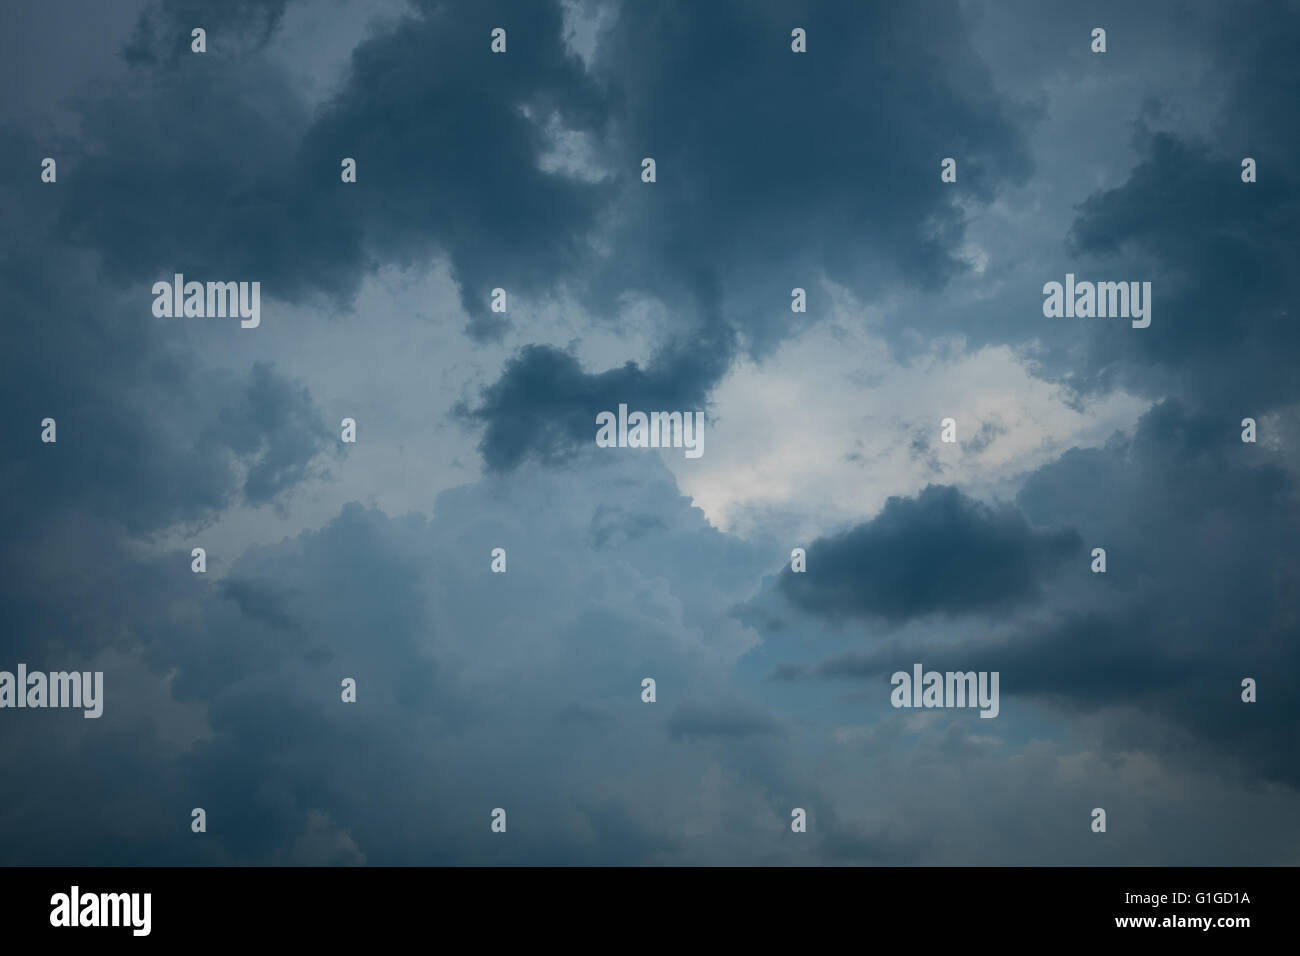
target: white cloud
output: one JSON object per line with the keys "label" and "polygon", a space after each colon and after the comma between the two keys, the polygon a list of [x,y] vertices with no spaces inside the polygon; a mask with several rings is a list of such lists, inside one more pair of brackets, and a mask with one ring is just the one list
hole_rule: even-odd
{"label": "white cloud", "polygon": [[[832,319],[791,338],[761,364],[742,359],[714,391],[715,420],[706,431],[705,455],[694,462],[667,453],[664,457],[683,488],[716,526],[747,535],[784,514],[788,531],[804,537],[873,515],[890,495],[912,495],[929,483],[957,483],[972,494],[1013,494],[1019,475],[1052,460],[1068,447],[1100,444],[1117,429],[1129,429],[1149,403],[1120,391],[1110,393],[1078,412],[1070,406],[1059,388],[1034,376],[1030,354],[999,345],[967,350],[961,337],[931,340],[928,350],[901,365],[892,357],[884,340],[870,331],[871,314],[839,290]],[[939,443],[940,421],[947,416],[956,419],[958,443],[954,446]],[[993,439],[980,451],[976,439],[986,425]]]}

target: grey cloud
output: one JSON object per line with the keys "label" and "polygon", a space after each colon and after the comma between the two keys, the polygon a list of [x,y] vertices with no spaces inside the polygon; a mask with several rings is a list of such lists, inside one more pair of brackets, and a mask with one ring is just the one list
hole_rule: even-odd
{"label": "grey cloud", "polygon": [[633,362],[596,374],[585,372],[574,356],[548,346],[526,346],[509,361],[501,377],[482,391],[478,405],[463,403],[453,411],[466,425],[482,425],[484,432],[479,446],[487,466],[494,471],[509,471],[530,458],[552,464],[567,460],[584,447],[595,447],[596,415],[603,411],[617,412],[619,404],[627,404],[630,410],[691,412],[705,409],[707,391],[721,373],[719,354],[730,352],[705,349],[696,357],[674,348],[661,352],[645,369]]}
{"label": "grey cloud", "polygon": [[672,738],[721,737],[740,737],[776,733],[780,727],[771,717],[751,705],[733,701],[693,701],[676,706],[668,720],[667,729]]}
{"label": "grey cloud", "polygon": [[1083,555],[1078,533],[1068,530],[1039,531],[1031,527],[1019,511],[1008,505],[991,506],[972,500],[951,487],[929,486],[915,498],[890,498],[876,518],[845,532],[816,541],[807,549],[808,572],[796,573],[787,568],[780,573],[779,588],[795,605],[811,613],[833,618],[864,617],[896,622],[929,614],[956,614],[1002,610],[1036,596],[1038,583],[1072,554]]}
{"label": "grey cloud", "polygon": [[[880,681],[918,659],[935,668],[1000,671],[1002,695],[1033,699],[1065,715],[1108,715],[1108,734],[1118,746],[1139,743],[1180,759],[1180,748],[1213,749],[1220,759],[1240,762],[1244,773],[1295,784],[1296,765],[1283,756],[1300,719],[1297,705],[1295,622],[1300,616],[1295,587],[1300,571],[1289,543],[1300,530],[1300,517],[1290,478],[1266,450],[1241,443],[1234,424],[1201,415],[1171,400],[1151,409],[1131,438],[1117,437],[1104,448],[1073,450],[1029,477],[1016,503],[1032,521],[1077,526],[1083,542],[1076,571],[1055,577],[1048,590],[999,620],[997,628],[973,634],[923,633],[847,650],[810,665],[785,662],[771,676],[792,680],[809,677]],[[1242,703],[1240,681],[1251,676],[1270,690],[1269,707]],[[1086,552],[1096,545],[1107,549],[1107,574],[1091,574]],[[1123,712],[1136,707],[1150,726],[1139,730]],[[824,565],[810,549],[808,579]],[[815,606],[836,606],[828,596]]]}

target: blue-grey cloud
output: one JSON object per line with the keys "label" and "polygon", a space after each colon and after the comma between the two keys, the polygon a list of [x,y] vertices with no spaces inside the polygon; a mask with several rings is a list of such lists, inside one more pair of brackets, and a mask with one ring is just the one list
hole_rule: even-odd
{"label": "blue-grey cloud", "polygon": [[[305,102],[296,71],[326,66],[285,32],[323,6],[173,0],[103,42],[126,59],[102,79],[70,30],[57,58],[18,29],[3,39],[14,76],[57,68],[72,99],[61,107],[79,122],[6,126],[0,161],[0,404],[5,405],[0,664],[105,670],[105,716],[8,709],[0,720],[0,763],[23,775],[0,822],[0,863],[37,863],[1291,863],[1297,832],[1296,724],[1295,389],[1279,356],[1290,351],[1296,17],[1291,9],[1247,5],[1244,14],[1104,6],[1113,52],[1086,53],[1087,11],[933,3],[888,9],[846,4],[609,4],[588,63],[565,46],[565,4],[422,3],[365,33],[320,102]],[[1120,384],[1159,401],[1132,434],[1068,453],[1023,478],[1015,504],[986,505],[955,487],[905,490],[878,514],[811,544],[807,574],[775,573],[793,543],[761,526],[750,539],[713,528],[656,457],[591,451],[595,414],[619,404],[700,409],[738,356],[757,358],[829,312],[823,278],[867,304],[890,344],[925,348],[956,328],[972,343],[1039,340],[1052,359],[1042,373],[1101,395]],[[470,321],[468,350],[509,328],[485,307],[489,288],[579,304],[602,333],[645,313],[624,304],[652,298],[645,361],[584,368],[579,347],[525,346],[451,414],[481,432],[486,475],[400,516],[377,505],[392,445],[350,447],[346,507],[313,510],[339,439],[317,396],[336,365],[267,363],[259,332],[210,348],[220,327],[152,318],[147,289],[168,275],[263,281],[264,326],[310,338],[313,315],[342,314],[365,278],[389,263],[423,270],[433,258],[448,262]],[[1040,283],[1068,263],[1157,281],[1152,329],[1046,325],[1038,312]],[[887,673],[919,659],[932,666],[1001,670],[1001,716],[890,709]],[[987,228],[1053,194],[1082,205],[1043,220],[1033,237]],[[246,549],[240,529],[270,507],[292,516],[281,541]],[[1224,114],[1185,118],[1164,88],[1222,90]],[[1102,804],[1127,821],[1124,842],[1091,840],[1077,808]],[[189,549],[215,521],[227,547],[209,541],[209,574],[191,574]],[[988,268],[972,275],[965,243],[978,226]],[[1131,116],[1095,85],[1151,98]],[[394,341],[377,341],[365,360],[382,381]],[[1242,445],[1237,422],[1250,413],[1264,425],[1260,444]],[[509,809],[510,839],[489,836],[488,811]],[[209,31],[209,54],[186,52],[196,16]],[[1259,184],[1239,183],[1240,155],[1261,160]],[[511,52],[493,58],[486,31],[506,26]],[[37,162],[58,155],[59,184],[39,183]],[[938,161],[959,158],[959,185],[939,183]],[[809,54],[788,52],[793,25],[808,28]],[[809,314],[788,311],[793,286],[810,290]],[[1091,547],[1108,548],[1108,574],[1088,572]],[[489,571],[489,548],[509,550],[508,574]],[[341,157],[358,158],[358,183],[338,181]],[[43,416],[58,418],[59,443],[38,441]],[[1259,679],[1259,703],[1240,702],[1241,677]],[[189,833],[193,806],[209,810],[209,833]],[[1005,440],[992,425],[973,440],[996,452]],[[658,183],[639,182],[644,155],[658,159]],[[790,832],[793,807],[809,811],[810,833]],[[1011,259],[1053,266],[1026,281]],[[339,700],[343,676],[358,680],[357,704]],[[422,393],[410,397],[419,414],[446,415]],[[644,676],[657,678],[657,703],[639,700]],[[1133,122],[1131,144],[1106,132]]]}
{"label": "blue-grey cloud", "polygon": [[697,340],[689,347],[672,344],[644,368],[634,362],[599,373],[587,373],[572,354],[547,346],[527,346],[509,361],[500,379],[483,389],[478,404],[460,403],[453,412],[466,425],[484,427],[479,447],[488,469],[506,472],[528,458],[555,464],[594,444],[597,414],[607,411],[616,412],[620,404],[645,411],[696,411],[707,405],[707,392],[720,375],[730,352],[729,344]]}
{"label": "blue-grey cloud", "polygon": [[769,734],[778,732],[779,726],[768,714],[752,706],[738,701],[689,701],[675,708],[668,721],[667,728],[669,735],[676,738],[713,737],[744,737],[759,734]]}
{"label": "blue-grey cloud", "polygon": [[[1001,615],[997,627],[969,635],[932,632],[843,651],[814,663],[784,662],[771,672],[776,679],[854,679],[882,683],[889,674],[919,660],[944,669],[1000,671],[1002,695],[1033,699],[1066,714],[1116,714],[1137,706],[1157,727],[1140,732],[1119,717],[1109,733],[1172,749],[1170,738],[1192,740],[1250,768],[1248,772],[1294,784],[1300,779],[1283,743],[1300,728],[1295,631],[1300,612],[1294,583],[1300,570],[1287,543],[1300,531],[1300,515],[1289,476],[1270,453],[1241,442],[1237,430],[1169,401],[1148,412],[1131,438],[1118,437],[1103,449],[1075,449],[1028,478],[1016,504],[1033,521],[1074,526],[1087,548],[1072,547],[1078,558],[1076,572],[1059,574],[1047,595],[1025,596],[1018,613]],[[1270,689],[1269,705],[1245,705],[1240,698],[1242,679],[1248,676]],[[1107,572],[1092,574],[1087,553],[1094,545],[1107,549]],[[816,581],[824,565],[810,548],[808,573],[792,579]],[[880,541],[897,544],[905,565],[911,544],[882,535]],[[1032,581],[1031,573],[1021,569],[1013,580]]]}
{"label": "blue-grey cloud", "polygon": [[[939,182],[940,160],[957,152],[962,156],[962,203],[989,202],[1003,185],[1021,180],[1030,169],[1021,129],[1033,116],[996,96],[958,5],[939,4],[895,10],[863,6],[726,3],[622,6],[599,44],[594,73],[615,92],[598,152],[619,185],[602,240],[614,250],[581,281],[592,307],[610,312],[629,291],[665,301],[673,316],[673,333],[649,366],[586,372],[555,351],[526,351],[506,369],[471,415],[485,427],[483,450],[487,466],[500,470],[525,457],[556,460],[589,434],[595,411],[589,400],[602,394],[621,402],[644,394],[668,408],[697,408],[742,347],[763,355],[798,326],[789,310],[790,290],[798,285],[817,297],[823,275],[871,300],[894,287],[936,289],[968,267],[960,252],[966,215],[956,196]],[[791,24],[806,28],[813,54],[790,53]],[[637,175],[644,156],[657,160],[657,182],[642,183]],[[888,189],[863,190],[864,182],[887,183]],[[813,317],[827,314],[824,302],[811,307]],[[531,404],[546,424],[521,411]]]}
{"label": "blue-grey cloud", "polygon": [[781,571],[780,586],[787,597],[803,610],[833,618],[875,618],[896,622],[929,614],[953,614],[1001,610],[1035,596],[1038,582],[1072,555],[1082,559],[1081,540],[1074,530],[1035,530],[1018,510],[1008,505],[991,506],[972,500],[951,487],[929,486],[915,498],[890,498],[877,516],[853,529],[813,542],[807,549],[808,572]]}

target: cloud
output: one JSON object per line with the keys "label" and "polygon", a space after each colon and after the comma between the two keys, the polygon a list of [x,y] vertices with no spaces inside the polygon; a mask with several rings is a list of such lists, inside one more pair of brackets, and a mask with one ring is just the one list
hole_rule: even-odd
{"label": "cloud", "polygon": [[[0,615],[7,664],[105,671],[105,715],[7,711],[0,731],[0,763],[30,782],[6,803],[0,861],[7,864],[1099,864],[1296,863],[1296,394],[1277,358],[1290,346],[1295,16],[1252,5],[1245,14],[1179,17],[1171,5],[1107,14],[1114,48],[1105,58],[1087,54],[1084,14],[950,2],[872,9],[852,4],[605,4],[575,28],[573,5],[419,3],[363,32],[355,16],[290,35],[328,5],[246,1],[204,9],[209,54],[188,54],[190,0],[158,4],[128,37],[83,16],[44,41],[9,32],[14,77],[66,74],[7,115],[0,195],[0,400],[6,407]],[[714,526],[659,456],[591,449],[595,413],[625,403],[727,416],[737,405],[837,407],[799,436],[877,484],[838,496],[834,534],[794,533],[803,516],[777,474],[742,536]],[[1044,325],[1038,290],[1066,262],[1157,281],[1153,328]],[[885,672],[920,661],[1003,672],[999,719],[890,708]],[[152,281],[181,270],[191,277],[264,282],[264,327],[246,331],[148,314]],[[1008,376],[1030,372],[1096,392],[1121,384],[1157,403],[1136,428],[1105,441],[1102,416],[1076,428],[1034,416],[1055,396]],[[419,495],[437,464],[463,453],[411,437],[447,414],[479,430],[486,474],[437,495]],[[891,444],[905,457],[916,423],[969,394],[966,456],[920,443],[904,477],[881,475]],[[465,320],[435,295],[432,323],[409,335],[407,317],[450,270],[469,324],[467,341],[432,336]],[[881,443],[857,440],[863,394],[821,387],[838,374],[889,392],[874,408]],[[716,458],[715,487],[772,477],[760,455]],[[344,413],[366,419],[342,477],[335,421]],[[791,473],[817,499],[826,467],[795,452]],[[427,391],[393,370],[439,348]],[[750,389],[726,404],[715,387],[743,358]],[[1096,840],[1087,810],[1104,805],[1123,840]],[[418,512],[384,510],[399,471]],[[68,115],[80,119],[50,133],[46,104],[70,95]],[[984,353],[980,376],[954,374],[991,340],[1025,347]],[[810,538],[808,574],[773,572]],[[1261,183],[1239,183],[1239,153],[1261,159]],[[1243,446],[1236,425],[1247,413],[1261,421],[1261,442]],[[800,419],[754,418],[753,435],[799,427]],[[518,317],[561,316],[538,343]],[[94,59],[126,39],[126,59],[108,72]],[[855,303],[835,320],[862,335],[829,334],[835,298]],[[189,547],[208,546],[209,574],[190,572]],[[488,29],[509,29],[509,53],[488,52]],[[789,51],[793,18],[809,35],[809,54]],[[487,291],[507,288],[511,312],[486,310]],[[916,479],[931,458],[947,485],[925,488]],[[43,184],[38,157],[57,155],[59,182]],[[506,807],[509,839],[488,829],[492,807]],[[939,160],[959,159],[959,184],[938,181]],[[789,312],[789,289],[809,290],[809,314]],[[790,391],[768,360],[790,349]],[[996,495],[968,468],[1001,467]],[[208,834],[189,832],[189,808],[208,810]],[[59,442],[39,442],[39,420],[58,419]],[[1088,572],[1088,551],[1104,546],[1108,573]],[[358,158],[357,184],[341,184],[338,162]],[[1257,704],[1240,702],[1240,678],[1260,682]],[[658,159],[658,182],[639,181],[640,158]],[[491,548],[507,549],[509,573],[489,570]],[[314,335],[331,317],[357,337]],[[659,700],[640,702],[640,680],[654,676]],[[807,834],[790,831],[794,807],[808,811]],[[357,680],[357,703],[340,700],[340,681]]]}
{"label": "cloud", "polygon": [[597,413],[617,410],[620,403],[641,411],[697,411],[706,403],[707,391],[720,373],[718,351],[706,348],[691,354],[673,347],[661,353],[644,369],[634,362],[597,374],[586,373],[573,355],[548,346],[525,346],[509,363],[499,379],[482,390],[479,404],[460,403],[453,412],[466,425],[481,424],[485,429],[479,447],[489,471],[507,471],[530,459],[554,464],[572,457],[585,448],[594,447]]}
{"label": "cloud", "polygon": [[[55,243],[40,247],[44,254],[13,248],[0,257],[12,319],[7,325],[0,398],[10,410],[3,427],[10,454],[7,477],[11,490],[1,511],[14,536],[38,530],[32,526],[52,514],[80,509],[111,517],[133,534],[146,534],[183,522],[202,523],[238,500],[254,506],[279,503],[319,467],[330,438],[310,394],[267,363],[236,373],[213,370],[184,347],[180,331],[151,316],[148,297],[97,294],[68,248]],[[42,443],[40,423],[47,417],[56,420],[56,443]],[[29,506],[39,498],[49,511]]]}
{"label": "cloud", "polygon": [[[624,3],[599,37],[591,72],[610,91],[608,112],[593,146],[603,167],[614,171],[598,241],[608,253],[587,263],[572,282],[596,313],[613,317],[630,294],[665,302],[670,318],[652,363],[591,373],[555,350],[523,349],[467,416],[486,427],[482,449],[487,467],[501,470],[526,457],[557,461],[588,436],[595,412],[625,401],[652,401],[667,409],[697,408],[743,349],[766,355],[793,328],[789,291],[829,276],[870,301],[895,288],[938,289],[968,267],[961,250],[966,204],[990,202],[1001,187],[1027,176],[1029,165],[1021,130],[1029,115],[998,98],[970,41],[968,26],[958,6],[942,4],[929,11],[842,7],[675,3],[650,9]],[[963,155],[962,204],[939,184],[939,161],[956,150]],[[788,49],[791,21],[808,28],[812,52],[799,56]],[[657,182],[643,184],[638,175],[644,155],[657,160]],[[889,183],[887,190],[863,190],[863,182]]]}
{"label": "cloud", "polygon": [[711,737],[743,737],[759,734],[770,734],[778,732],[778,724],[769,716],[751,705],[738,702],[710,701],[695,701],[685,703],[675,708],[667,724],[668,734],[674,738]]}
{"label": "cloud", "polygon": [[784,594],[802,610],[833,618],[877,618],[894,623],[929,614],[955,615],[976,612],[1000,611],[1033,598],[1038,582],[1073,554],[1082,556],[1080,537],[1073,531],[1039,531],[1032,528],[1018,510],[1008,505],[989,506],[973,500],[951,487],[929,486],[914,498],[891,497],[877,517],[846,532],[816,541],[807,549],[808,573],[782,570],[779,586]]}
{"label": "cloud", "polygon": [[[549,146],[544,120],[554,115],[583,129],[598,127],[604,109],[600,93],[563,43],[560,4],[425,4],[356,44],[341,88],[314,114],[296,91],[286,66],[265,51],[267,42],[283,25],[286,3],[243,2],[202,17],[188,3],[168,3],[144,13],[125,55],[134,68],[128,89],[112,87],[81,103],[83,134],[66,142],[62,158],[60,234],[102,255],[107,276],[125,285],[155,272],[260,280],[266,297],[291,302],[351,303],[362,278],[381,264],[422,264],[435,255],[449,256],[476,339],[498,338],[505,326],[486,306],[491,288],[501,286],[513,294],[549,289],[589,256],[584,236],[593,227],[606,187],[539,168]],[[501,58],[488,52],[489,30],[508,21],[519,38]],[[208,25],[208,53],[189,53],[189,27],[201,19]],[[358,160],[357,183],[340,182],[342,158]],[[192,225],[184,244],[171,240],[176,222]]]}
{"label": "cloud", "polygon": [[136,65],[176,67],[191,54],[191,30],[201,26],[208,35],[208,50],[221,55],[261,50],[283,19],[289,0],[230,0],[216,5],[199,0],[162,0],[151,5],[139,15],[134,32],[122,51],[127,62]]}
{"label": "cloud", "polygon": [[[1075,452],[1029,478],[1018,501],[1035,520],[1067,521],[1080,528],[1089,543],[1107,547],[1108,572],[1079,582],[1073,605],[1087,614],[1065,613],[1034,642],[1025,641],[1018,668],[1023,685],[1085,707],[1132,702],[1251,762],[1263,775],[1297,782],[1295,767],[1278,759],[1278,746],[1300,726],[1300,709],[1295,706],[1296,643],[1289,638],[1300,618],[1300,598],[1293,584],[1300,572],[1289,543],[1300,530],[1300,507],[1279,453],[1240,441],[1238,423],[1167,400],[1148,413],[1131,439],[1113,441],[1107,448]],[[1278,695],[1265,711],[1240,702],[1240,682],[1247,675],[1270,683]],[[1072,663],[1069,683],[1056,678],[1062,654]]]}
{"label": "cloud", "polygon": [[[605,96],[564,44],[560,3],[515,4],[490,2],[467,4],[420,3],[415,14],[359,44],[353,53],[345,86],[304,135],[300,153],[337,186],[339,156],[358,159],[358,181],[345,220],[365,234],[367,249],[383,261],[406,264],[439,251],[449,256],[473,336],[483,341],[500,337],[506,320],[488,310],[490,290],[501,286],[511,295],[548,291],[582,269],[591,254],[586,240],[611,192],[605,185],[543,170],[539,160],[551,149],[546,126],[553,116],[566,129],[598,133],[607,111]],[[507,53],[494,55],[489,48],[491,29],[507,25]]]}
{"label": "cloud", "polygon": [[250,463],[241,489],[245,502],[255,506],[272,502],[305,479],[313,462],[333,438],[306,388],[277,376],[270,365],[258,361],[252,368],[249,382],[237,405],[224,408],[213,430],[227,446]]}
{"label": "cloud", "polygon": [[1300,398],[1294,380],[1275,358],[1300,346],[1291,311],[1298,290],[1292,265],[1294,215],[1300,208],[1300,194],[1287,174],[1262,176],[1256,184],[1241,183],[1241,157],[1187,142],[1164,132],[1145,132],[1142,160],[1122,187],[1095,194],[1083,204],[1071,232],[1072,247],[1102,264],[1117,278],[1152,281],[1153,325],[1142,331],[1123,329],[1123,337],[1101,331],[1091,336],[1087,384],[1091,389],[1121,386],[1139,393],[1167,394],[1171,391],[1202,408],[1251,410],[1258,414]]}
{"label": "cloud", "polygon": [[[1280,756],[1300,725],[1295,674],[1300,661],[1292,634],[1300,617],[1299,567],[1287,543],[1300,531],[1300,503],[1276,453],[1240,442],[1238,432],[1170,400],[1149,411],[1131,437],[1117,436],[1104,448],[1073,450],[1029,476],[1017,500],[1010,541],[1025,535],[1025,523],[1074,527],[1075,571],[1060,570],[1035,594],[1027,588],[1052,560],[1038,555],[1010,577],[1022,587],[990,629],[916,629],[810,662],[784,660],[769,673],[783,683],[810,678],[864,680],[884,686],[883,677],[911,662],[1001,672],[1001,695],[1020,698],[1077,719],[1088,715],[1110,746],[1142,746],[1175,763],[1193,750],[1240,764],[1246,774],[1296,785],[1296,766]],[[931,489],[910,509],[890,508],[821,557],[810,547],[807,574],[780,576],[781,589],[812,612],[882,613],[878,591],[890,594],[885,610],[903,607],[915,614],[943,602],[920,603],[902,570],[931,568],[929,581],[945,580],[944,564],[909,563],[909,555],[924,554],[928,542],[957,561],[970,550],[964,531],[948,539],[935,531],[969,523],[927,521],[944,509],[919,507]],[[1251,676],[1274,695],[1267,706],[1241,702],[1241,680]],[[1087,553],[1096,545],[1107,549],[1107,573],[1091,573]],[[838,572],[841,567],[862,569],[855,578]],[[899,534],[873,530],[877,523]],[[949,491],[950,506],[962,500]]]}
{"label": "cloud", "polygon": [[220,592],[235,603],[242,614],[250,620],[263,623],[275,631],[299,631],[298,622],[286,608],[284,598],[264,583],[226,578],[220,585]]}

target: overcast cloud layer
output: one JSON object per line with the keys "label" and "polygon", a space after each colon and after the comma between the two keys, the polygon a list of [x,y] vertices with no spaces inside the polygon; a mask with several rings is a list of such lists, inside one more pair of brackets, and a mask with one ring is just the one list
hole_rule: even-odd
{"label": "overcast cloud layer", "polygon": [[[104,711],[0,709],[0,757],[11,781],[0,809],[0,864],[1295,864],[1300,862],[1300,541],[1297,259],[1300,4],[982,2],[389,2],[364,8],[337,0],[52,2],[0,14],[0,212],[0,482],[0,669],[104,671]],[[619,408],[705,412],[704,454],[595,447],[595,415]],[[1042,288],[1070,272],[1080,279],[1152,282],[1152,321],[1044,318]],[[261,282],[262,322],[153,316],[151,286],[172,278]],[[999,671],[1001,710],[892,708],[891,673],[925,669]],[[939,181],[942,158],[958,159],[957,183]],[[207,29],[207,53],[190,52],[191,28]],[[494,807],[508,810],[508,833],[489,831]],[[490,52],[492,28],[507,29],[507,53]],[[357,183],[340,182],[342,158],[357,159]],[[1107,833],[1090,832],[1092,808],[1107,809]],[[207,549],[207,572],[191,573],[191,548]],[[192,808],[207,810],[207,833],[190,832]],[[42,158],[57,159],[57,183],[41,182]],[[807,30],[807,53],[791,52],[792,28]],[[1089,51],[1096,26],[1107,29],[1107,53]],[[507,550],[507,573],[490,571],[492,549]]]}

